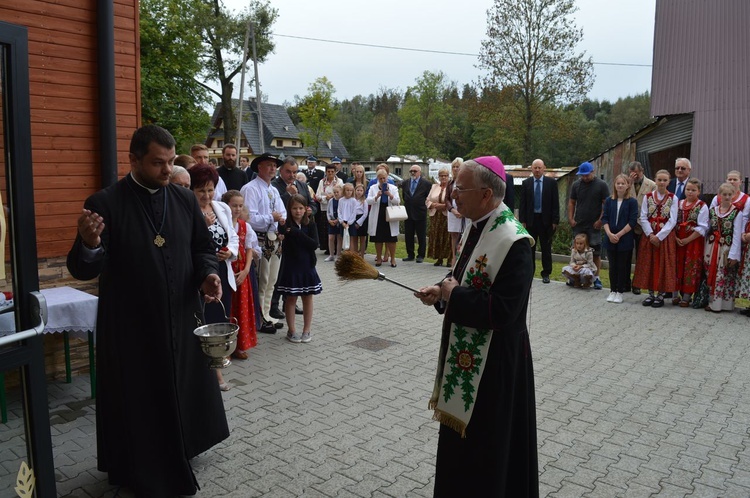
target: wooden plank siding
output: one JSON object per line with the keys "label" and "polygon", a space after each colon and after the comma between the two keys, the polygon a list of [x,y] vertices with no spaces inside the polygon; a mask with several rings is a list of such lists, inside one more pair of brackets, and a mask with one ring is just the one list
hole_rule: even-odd
{"label": "wooden plank siding", "polygon": [[[39,258],[52,258],[66,255],[76,232],[76,219],[86,198],[101,188],[98,121],[99,103],[96,28],[97,0],[27,0],[19,1],[1,0],[0,20],[27,27],[29,40],[30,109],[38,254]],[[129,171],[128,151],[131,134],[140,124],[140,86],[138,12],[138,0],[114,0],[115,79],[118,175],[122,176]],[[5,186],[5,171],[0,171],[0,188]]]}

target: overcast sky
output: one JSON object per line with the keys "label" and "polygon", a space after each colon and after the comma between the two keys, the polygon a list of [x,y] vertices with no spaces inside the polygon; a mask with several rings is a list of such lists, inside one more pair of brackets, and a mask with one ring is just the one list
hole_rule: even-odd
{"label": "overcast sky", "polygon": [[[276,49],[259,68],[261,91],[270,103],[293,102],[295,95],[304,96],[310,83],[320,76],[326,76],[336,88],[335,98],[340,101],[359,95],[375,94],[380,87],[406,89],[425,71],[442,71],[460,87],[466,83],[476,82],[480,73],[475,55],[450,55],[357,46],[291,38],[291,36],[478,55],[481,42],[486,36],[486,14],[492,0],[432,0],[428,2],[413,0],[380,0],[376,2],[333,0],[302,1],[298,0],[272,0],[270,4],[278,10],[279,16],[273,28]],[[620,98],[650,90],[655,0],[577,0],[576,24],[585,31],[580,48],[594,60],[595,82],[588,97],[594,99],[615,101]],[[242,0],[225,0],[226,5],[237,10],[248,4]],[[255,94],[254,86],[245,88],[245,97]],[[596,63],[649,65],[645,67],[597,64]],[[240,81],[238,77],[235,84],[238,90]]]}

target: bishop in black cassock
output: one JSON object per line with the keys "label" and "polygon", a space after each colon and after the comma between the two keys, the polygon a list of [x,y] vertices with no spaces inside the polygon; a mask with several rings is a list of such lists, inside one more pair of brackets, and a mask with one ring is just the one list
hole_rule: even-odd
{"label": "bishop in black cassock", "polygon": [[201,313],[199,288],[211,299],[219,297],[218,264],[208,231],[195,197],[189,189],[169,184],[169,173],[174,156],[174,140],[166,130],[150,125],[137,130],[131,143],[131,173],[117,183],[89,197],[78,225],[78,235],[68,256],[68,269],[75,278],[89,280],[99,276],[99,300],[96,343],[98,374],[96,405],[98,469],[109,473],[110,483],[129,487],[138,495],[159,496],[194,495],[198,487],[189,460],[228,437],[228,428],[221,396],[214,373],[208,368],[208,361],[192,332],[196,326],[195,313]]}
{"label": "bishop in black cassock", "polygon": [[504,181],[504,167],[498,158],[491,156],[464,162],[459,171],[453,193],[459,212],[473,221],[462,238],[459,258],[451,274],[439,284],[422,288],[416,295],[427,305],[434,305],[444,316],[436,386],[429,404],[435,409],[435,418],[441,422],[438,443],[434,497],[472,496],[479,497],[538,497],[538,468],[533,367],[526,320],[529,294],[533,273],[530,244],[533,240],[514,217],[510,209],[501,202],[504,185],[488,177],[484,167]]}

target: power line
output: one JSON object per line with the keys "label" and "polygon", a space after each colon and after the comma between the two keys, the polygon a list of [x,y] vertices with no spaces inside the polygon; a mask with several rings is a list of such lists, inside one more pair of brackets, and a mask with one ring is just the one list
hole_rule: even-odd
{"label": "power line", "polygon": [[[273,33],[276,36],[287,38],[321,42],[326,43],[384,49],[416,52],[474,57],[475,58],[479,56],[478,54],[435,50],[416,48],[392,46],[354,42],[306,37]],[[651,64],[620,63],[610,62],[593,62],[593,64],[598,65],[633,67],[652,67]]]}

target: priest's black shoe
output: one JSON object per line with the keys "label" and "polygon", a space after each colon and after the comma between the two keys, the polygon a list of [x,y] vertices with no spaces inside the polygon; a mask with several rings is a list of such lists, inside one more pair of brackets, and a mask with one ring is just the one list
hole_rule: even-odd
{"label": "priest's black shoe", "polygon": [[259,332],[264,333],[271,334],[275,334],[277,329],[276,329],[275,325],[271,322],[266,322],[264,321],[261,326]]}
{"label": "priest's black shoe", "polygon": [[271,307],[269,314],[272,318],[279,319],[283,319],[285,318],[285,314],[279,309],[275,307]]}
{"label": "priest's black shoe", "polygon": [[295,305],[295,314],[300,315],[304,314],[303,313],[303,310],[297,305]]}

